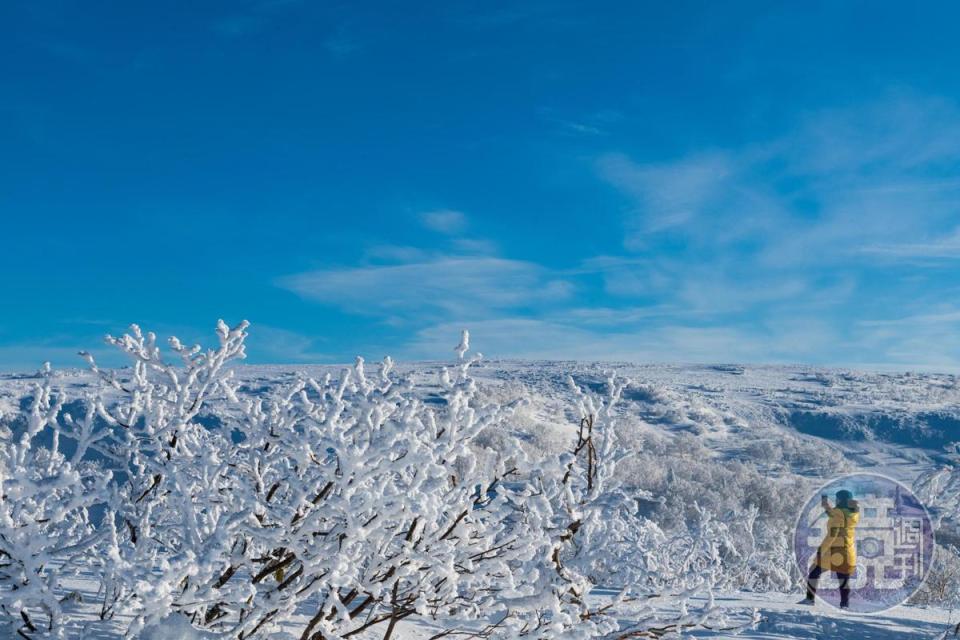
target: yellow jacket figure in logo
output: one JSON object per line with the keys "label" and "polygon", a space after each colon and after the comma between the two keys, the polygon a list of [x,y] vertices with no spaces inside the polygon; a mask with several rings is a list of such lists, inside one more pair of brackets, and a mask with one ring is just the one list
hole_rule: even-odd
{"label": "yellow jacket figure in logo", "polygon": [[860,516],[859,507],[850,491],[842,490],[836,493],[836,506],[832,508],[826,495],[822,496],[821,503],[828,517],[826,534],[817,552],[815,560],[808,577],[805,604],[814,604],[819,579],[823,571],[834,572],[840,582],[841,608],[848,608],[850,592],[849,581],[856,568],[856,552],[855,535]]}

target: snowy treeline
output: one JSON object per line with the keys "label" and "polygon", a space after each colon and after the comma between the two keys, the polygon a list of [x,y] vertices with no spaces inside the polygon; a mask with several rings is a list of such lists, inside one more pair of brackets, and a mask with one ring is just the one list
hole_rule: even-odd
{"label": "snowy treeline", "polygon": [[640,497],[641,512],[667,532],[695,529],[707,513],[725,530],[720,537],[727,542],[722,551],[723,571],[716,586],[725,590],[745,590],[761,592],[794,590],[800,579],[793,554],[791,537],[796,521],[796,506],[807,498],[805,485],[789,475],[779,477],[760,473],[756,467],[742,461],[718,460],[693,435],[668,441],[648,437],[643,448],[624,465],[623,480]]}
{"label": "snowy treeline", "polygon": [[[161,627],[225,638],[261,638],[293,629],[302,640],[335,640],[366,632],[390,639],[402,620],[421,618],[441,630],[433,637],[548,638],[659,638],[692,627],[727,628],[730,624],[711,605],[685,606],[686,600],[730,579],[729,557],[743,558],[744,571],[755,546],[699,505],[687,505],[686,525],[666,531],[639,512],[635,493],[620,485],[617,469],[631,452],[618,441],[615,408],[627,381],[610,378],[603,394],[583,390],[570,380],[580,424],[571,425],[570,449],[560,456],[532,459],[519,446],[490,451],[478,446],[480,432],[508,424],[522,400],[502,404],[482,395],[470,374],[479,357],[470,357],[466,331],[453,364],[439,373],[440,402],[426,403],[410,379],[395,374],[389,357],[371,374],[362,359],[338,376],[300,377],[266,396],[242,390],[229,365],[243,357],[247,323],[231,328],[220,322],[217,348],[206,350],[170,339],[168,362],[154,335],[133,327],[127,335],[107,340],[130,359],[130,368],[106,372],[87,356],[101,384],[82,398],[68,398],[47,366],[27,400],[22,428],[0,435],[0,622],[25,638],[68,636],[71,596],[64,577],[80,574],[100,582],[98,609],[101,620],[124,620],[126,637],[144,637]],[[616,589],[601,598],[591,593],[599,583]]]}
{"label": "snowy treeline", "polygon": [[919,604],[933,604],[954,607],[960,606],[960,441],[946,446],[947,453],[943,465],[919,476],[913,487],[917,495],[925,505],[933,518],[936,531],[936,554],[932,571],[913,600]]}

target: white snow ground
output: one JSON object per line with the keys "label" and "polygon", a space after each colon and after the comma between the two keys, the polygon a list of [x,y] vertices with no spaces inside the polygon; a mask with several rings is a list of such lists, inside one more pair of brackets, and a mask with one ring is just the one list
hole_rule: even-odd
{"label": "white snow ground", "polygon": [[[686,635],[691,638],[739,638],[743,640],[932,640],[940,638],[945,631],[960,620],[960,613],[934,608],[902,606],[877,614],[859,614],[839,611],[821,602],[813,607],[797,604],[800,594],[783,594],[730,593],[715,595],[715,606],[729,610],[734,619],[746,620],[750,611],[757,609],[761,618],[756,627],[734,636],[724,631],[696,630]],[[73,605],[77,616],[70,628],[70,637],[92,640],[114,640],[122,635],[122,619],[104,622],[96,619],[96,584],[78,578],[70,584],[71,588],[82,594],[83,602]],[[403,622],[398,628],[397,640],[426,640],[442,630],[425,623]],[[297,622],[305,622],[310,616],[305,610],[301,620],[295,620],[284,627],[287,637],[277,636],[276,640],[299,637],[301,628]],[[153,640],[181,640],[203,636],[189,636],[176,627],[166,628],[166,635],[155,635]],[[359,640],[374,640],[382,636],[382,630],[373,629],[357,636]]]}
{"label": "white snow ground", "polygon": [[[814,638],[820,640],[913,640],[937,638],[951,622],[956,623],[958,615],[941,609],[902,606],[877,614],[859,614],[842,612],[820,602],[814,607],[796,604],[800,596],[784,594],[741,594],[718,595],[715,602],[724,608],[737,609],[753,606],[758,609],[762,618],[756,629],[743,632],[738,638],[760,640],[803,638]],[[697,631],[689,635],[696,638],[718,638],[729,637],[721,632]]]}
{"label": "white snow ground", "polygon": [[[868,615],[844,613],[820,603],[814,608],[797,604],[798,596],[787,594],[758,594],[736,593],[715,596],[715,605],[735,612],[757,609],[762,617],[755,629],[749,629],[735,636],[725,631],[696,630],[685,635],[690,638],[738,638],[742,640],[785,640],[802,639],[831,640],[932,640],[939,637],[951,623],[956,624],[960,614],[937,609],[901,606],[882,613]],[[406,624],[402,629],[401,640],[425,640],[439,631],[423,624]],[[377,633],[362,638],[378,638]]]}
{"label": "white snow ground", "polygon": [[[624,428],[635,430],[639,447],[644,439],[696,439],[715,461],[746,462],[770,477],[798,477],[814,486],[834,472],[855,470],[879,472],[907,483],[940,462],[944,445],[960,440],[960,377],[946,374],[872,373],[800,367],[703,366],[491,361],[473,370],[478,381],[505,399],[524,394],[530,401],[505,437],[550,454],[567,448],[576,424],[565,376],[571,375],[582,384],[601,384],[610,369],[633,380],[622,406]],[[843,614],[822,603],[813,609],[796,604],[802,594],[733,593],[717,596],[716,604],[734,611],[757,608],[762,618],[757,627],[736,637],[751,639],[827,639],[878,640],[936,638],[960,619],[960,614],[939,609],[902,606],[876,615]],[[265,392],[302,370],[313,375],[342,367],[244,366],[237,369],[248,390]],[[87,626],[85,638],[117,638],[116,626],[95,621],[96,586],[80,578],[70,586],[81,593],[76,630]],[[15,399],[25,393],[33,381],[30,375],[0,374],[0,412],[8,420],[20,410]],[[423,383],[425,401],[431,402],[430,386],[441,363],[424,363],[399,367]],[[85,372],[70,371],[58,375],[73,397],[94,379]],[[438,631],[422,624],[407,624],[402,629],[401,640],[426,639]],[[728,632],[696,631],[690,638],[729,638]]]}

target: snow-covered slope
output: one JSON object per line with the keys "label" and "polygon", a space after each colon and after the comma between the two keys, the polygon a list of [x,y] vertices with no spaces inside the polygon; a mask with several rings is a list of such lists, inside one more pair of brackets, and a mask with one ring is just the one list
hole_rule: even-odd
{"label": "snow-covered slope", "polygon": [[[557,454],[569,448],[578,421],[566,376],[585,386],[601,387],[609,370],[633,380],[620,404],[622,441],[649,457],[640,457],[631,471],[638,487],[662,486],[658,473],[666,476],[662,483],[700,482],[705,477],[720,477],[725,469],[793,487],[793,497],[804,496],[823,480],[841,472],[864,470],[887,474],[907,483],[941,463],[945,445],[960,440],[960,378],[944,374],[872,373],[800,367],[701,366],[606,363],[488,361],[472,370],[485,392],[505,401],[523,397],[527,401],[506,428],[484,435],[480,444],[500,451],[519,445],[538,455]],[[717,605],[739,612],[756,607],[762,619],[744,638],[861,638],[868,640],[903,638],[934,638],[957,620],[944,610],[902,607],[877,615],[842,614],[826,607],[813,609],[795,605],[798,593],[729,593],[717,599]],[[264,395],[303,371],[317,378],[342,366],[240,366],[236,370],[246,392]],[[33,375],[0,375],[0,428],[22,429],[23,397],[29,393]],[[399,367],[415,380],[425,403],[444,402],[434,386],[441,363],[421,363]],[[84,371],[59,372],[57,381],[74,399],[96,380]],[[438,630],[409,624],[402,629],[404,640],[431,637]],[[696,631],[691,637],[729,637],[722,631]],[[786,502],[783,521],[791,520],[799,506]],[[73,587],[80,593],[92,589],[81,577]],[[692,469],[689,476],[677,477],[682,464]],[[700,487],[704,494],[723,491],[718,487]],[[219,426],[220,417],[210,416],[211,427]],[[85,601],[95,601],[95,593],[88,592]]]}
{"label": "snow-covered slope", "polygon": [[[558,419],[569,406],[568,374],[583,383],[602,384],[605,372],[612,371],[635,381],[626,395],[636,420],[669,431],[686,430],[715,442],[732,435],[749,433],[756,428],[777,427],[842,443],[847,452],[866,444],[893,444],[938,453],[944,445],[960,439],[960,378],[953,374],[866,372],[805,367],[721,365],[635,365],[623,363],[488,361],[474,368],[474,377],[507,396],[525,394],[543,419]],[[236,367],[246,390],[266,392],[303,371],[315,376],[339,371],[343,366],[250,365]],[[13,401],[35,380],[32,374],[0,374],[0,413],[11,414],[19,408]],[[427,389],[442,362],[399,365],[398,370],[412,372]],[[78,389],[93,383],[92,377],[83,370],[57,372],[64,387]]]}
{"label": "snow-covered slope", "polygon": [[[797,604],[797,598],[784,594],[741,594],[720,595],[716,597],[716,605],[734,610],[753,607],[759,611],[761,619],[755,629],[747,630],[736,637],[746,640],[769,640],[798,638],[824,640],[931,640],[943,633],[950,623],[956,624],[958,615],[941,609],[901,606],[882,613],[869,615],[844,612],[819,604],[813,608]],[[728,638],[723,632],[697,630],[689,635],[693,638]]]}
{"label": "snow-covered slope", "polygon": [[[747,621],[755,610],[759,620],[756,625],[739,633],[734,637],[744,640],[939,640],[941,635],[960,620],[960,613],[937,608],[901,606],[879,614],[861,614],[842,612],[822,604],[812,607],[797,604],[797,596],[790,594],[761,594],[740,592],[715,595],[714,606],[731,612],[731,623]],[[69,604],[68,608],[85,612],[90,621],[86,629],[81,621],[67,629],[71,637],[81,637],[99,640],[113,640],[121,636],[124,620],[92,623],[96,616],[92,603],[97,599],[96,583],[80,579],[72,581],[71,585],[85,600]],[[405,622],[400,624],[398,640],[427,640],[443,630],[428,624]],[[165,635],[156,630],[151,637],[161,640],[196,640],[202,636],[192,635],[182,626],[169,626]],[[286,625],[284,631],[276,635],[276,640],[288,640],[298,637],[301,626],[310,616],[305,610],[297,619]],[[688,638],[732,638],[731,634],[723,630],[702,630],[689,631]],[[383,632],[371,630],[357,636],[359,640],[378,640]],[[600,592],[598,599],[606,596]],[[693,599],[694,604],[703,602]]]}
{"label": "snow-covered slope", "polygon": [[[801,433],[850,442],[877,441],[936,450],[960,437],[960,378],[953,374],[866,372],[805,367],[720,365],[635,365],[621,363],[489,361],[475,368],[474,375],[481,381],[537,392],[535,400],[547,405],[568,395],[565,380],[568,374],[581,381],[602,383],[604,371],[612,371],[632,379],[635,384],[628,398],[636,403],[637,415],[651,423],[692,430],[713,437],[759,425],[789,426]],[[251,388],[267,389],[300,370],[315,374],[325,370],[336,371],[341,367],[249,366],[239,369]],[[425,363],[401,368],[417,372],[425,381],[441,364]]]}

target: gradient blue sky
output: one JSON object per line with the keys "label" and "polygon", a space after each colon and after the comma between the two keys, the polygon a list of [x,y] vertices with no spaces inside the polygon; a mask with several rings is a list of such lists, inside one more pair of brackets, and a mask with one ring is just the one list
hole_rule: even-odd
{"label": "gradient blue sky", "polygon": [[78,348],[104,353],[100,337],[135,322],[160,334],[207,341],[217,318],[251,320],[251,362],[343,362],[354,356],[446,359],[465,325],[486,356],[671,361],[796,362],[874,367],[956,369],[960,364],[960,51],[957,3],[572,2],[315,3],[295,0],[143,3],[42,1],[0,3],[0,367],[79,366]]}

